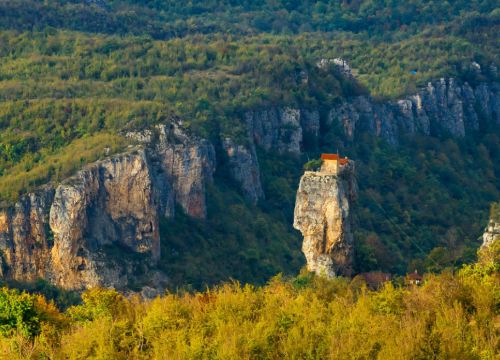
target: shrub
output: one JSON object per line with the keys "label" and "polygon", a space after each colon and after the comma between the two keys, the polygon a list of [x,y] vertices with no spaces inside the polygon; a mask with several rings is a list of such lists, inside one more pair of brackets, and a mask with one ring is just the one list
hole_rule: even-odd
{"label": "shrub", "polygon": [[35,301],[35,296],[24,292],[22,293],[14,289],[0,288],[0,334],[4,336],[11,336],[17,333],[19,333],[27,338],[32,338],[40,333],[41,329],[39,315],[36,308]]}
{"label": "shrub", "polygon": [[303,167],[305,171],[316,171],[320,169],[322,165],[323,161],[320,159],[313,159],[315,160],[311,160],[305,163]]}

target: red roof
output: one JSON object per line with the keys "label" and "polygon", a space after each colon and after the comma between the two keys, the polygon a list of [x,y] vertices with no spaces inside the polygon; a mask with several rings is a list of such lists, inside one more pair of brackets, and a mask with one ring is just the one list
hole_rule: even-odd
{"label": "red roof", "polygon": [[347,157],[343,158],[340,158],[339,154],[321,154],[321,159],[324,160],[335,160],[339,161],[340,165],[345,165],[348,163],[348,159]]}
{"label": "red roof", "polygon": [[321,159],[324,160],[339,160],[339,155],[337,154],[321,154]]}

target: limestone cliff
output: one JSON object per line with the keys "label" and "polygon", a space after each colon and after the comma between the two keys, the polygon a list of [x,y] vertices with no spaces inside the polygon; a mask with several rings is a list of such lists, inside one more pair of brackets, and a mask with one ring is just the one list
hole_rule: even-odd
{"label": "limestone cliff", "polygon": [[399,143],[402,136],[417,134],[438,136],[443,135],[450,135],[456,137],[462,137],[482,128],[500,124],[500,83],[482,83],[473,88],[467,83],[459,83],[452,78],[431,82],[415,94],[397,101],[378,102],[368,96],[359,96],[345,99],[330,109],[326,124],[328,128],[337,122],[342,127],[346,136],[351,139],[359,132],[366,131],[395,145]]}
{"label": "limestone cliff", "polygon": [[264,197],[260,177],[259,163],[258,162],[255,147],[251,142],[249,146],[236,144],[231,138],[224,138],[222,142],[223,148],[228,159],[229,171],[230,175],[239,185],[244,195],[255,204]]}
{"label": "limestone cliff", "polygon": [[[213,148],[206,140],[187,136],[176,123],[169,127],[163,125],[140,133],[128,134],[144,144],[125,153],[91,164],[54,188],[49,186],[34,193],[23,196],[14,206],[0,211],[0,270],[3,277],[22,281],[44,278],[57,285],[67,289],[80,289],[98,285],[126,288],[137,272],[137,267],[151,268],[160,256],[159,220],[161,216],[172,216],[177,202],[190,216],[202,218],[206,215],[205,184],[211,180],[215,164],[215,153]],[[165,278],[160,275],[151,273],[149,277],[155,287]],[[140,256],[141,261],[135,262],[128,258]]]}
{"label": "limestone cliff", "polygon": [[[229,174],[240,187],[244,195],[254,203],[264,196],[260,179],[258,159],[254,148],[259,147],[268,152],[298,156],[305,150],[317,150],[321,135],[339,126],[347,139],[352,139],[361,132],[367,132],[375,136],[382,138],[392,145],[398,145],[403,137],[418,134],[429,136],[448,136],[461,137],[487,127],[500,125],[500,84],[495,82],[478,84],[474,88],[467,83],[460,83],[451,78],[431,82],[416,93],[400,100],[380,102],[369,96],[358,96],[346,98],[335,104],[322,106],[327,110],[321,114],[319,110],[314,108],[272,107],[247,111],[244,116],[244,124],[247,130],[247,137],[239,142],[227,136],[222,138],[222,147],[228,159]],[[342,59],[331,59],[339,66],[348,67]]]}
{"label": "limestone cliff", "polygon": [[196,218],[206,218],[206,205],[205,194],[206,184],[212,181],[212,177],[215,170],[215,150],[212,144],[206,140],[195,136],[186,134],[182,128],[182,123],[173,123],[169,125],[159,125],[150,130],[139,132],[131,132],[126,135],[137,140],[146,146],[148,156],[155,170],[154,182],[157,183],[157,188],[160,192],[161,208],[166,216],[171,216],[174,212],[174,203],[179,204],[186,214]]}
{"label": "limestone cliff", "polygon": [[114,275],[108,279],[96,268],[95,256],[100,253],[105,245],[118,245],[129,251],[148,254],[153,262],[160,256],[160,242],[158,228],[158,218],[152,186],[151,173],[144,150],[137,151],[94,164],[57,187],[51,207],[49,224],[54,240],[51,252],[50,266],[52,274],[50,280],[64,288],[81,288],[98,285],[102,283],[120,285],[119,277]]}
{"label": "limestone cliff", "polygon": [[400,143],[402,137],[418,134],[429,136],[444,136],[462,137],[483,128],[500,125],[500,84],[496,82],[478,84],[474,87],[465,82],[461,83],[452,78],[444,78],[429,83],[414,94],[400,100],[380,102],[366,95],[345,98],[329,107],[322,122],[318,109],[302,109],[289,107],[260,109],[256,111],[249,111],[244,115],[250,141],[268,151],[275,151],[281,154],[299,155],[304,148],[313,146],[317,143],[320,132],[325,132],[338,124],[348,139],[353,139],[357,133],[366,132],[384,139],[391,144],[396,145]]}
{"label": "limestone cliff", "polygon": [[487,227],[486,227],[482,237],[483,241],[482,247],[487,247],[491,245],[495,241],[500,239],[500,203],[494,203],[492,205],[490,217]]}
{"label": "limestone cliff", "polygon": [[500,239],[500,223],[492,221],[490,221],[483,234],[483,242],[482,247],[486,247],[490,245],[496,240]]}
{"label": "limestone cliff", "polygon": [[338,175],[323,171],[314,172],[308,171],[302,176],[297,193],[294,217],[294,228],[300,231],[304,237],[303,241],[302,250],[306,258],[308,270],[320,274],[330,277],[337,275],[351,275],[352,268],[353,236],[351,230],[351,202],[356,198],[356,185],[354,175],[354,162],[350,161],[347,165],[343,165]]}
{"label": "limestone cliff", "polygon": [[45,188],[23,197],[11,208],[0,210],[0,275],[21,280],[34,280],[39,277],[47,277],[47,264],[50,257],[50,250],[53,240],[48,228],[49,212],[54,193],[52,189]]}
{"label": "limestone cliff", "polygon": [[246,123],[249,130],[250,140],[254,142],[266,150],[271,150],[276,151],[281,154],[290,154],[297,155],[301,153],[303,145],[304,137],[306,134],[317,138],[320,125],[319,111],[315,110],[303,110],[287,107],[284,108],[273,108],[256,111],[251,111],[246,113]]}
{"label": "limestone cliff", "polygon": [[253,111],[245,112],[245,123],[247,134],[245,141],[236,142],[233,138],[225,136],[221,140],[223,150],[228,160],[227,164],[230,177],[238,184],[246,198],[255,203],[265,197],[261,184],[259,163],[256,151],[256,145],[269,152],[273,151],[282,154],[292,155],[296,157],[300,155],[305,147],[310,148],[315,146],[318,142],[320,129],[320,115],[318,110],[299,109],[289,107],[279,108],[275,107]]}

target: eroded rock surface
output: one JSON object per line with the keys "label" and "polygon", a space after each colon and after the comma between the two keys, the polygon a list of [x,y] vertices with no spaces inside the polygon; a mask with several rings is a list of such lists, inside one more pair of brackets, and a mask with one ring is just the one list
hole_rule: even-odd
{"label": "eroded rock surface", "polygon": [[130,153],[99,162],[80,172],[57,187],[50,211],[50,226],[54,239],[54,245],[51,250],[53,281],[64,288],[82,288],[104,284],[121,284],[117,277],[106,278],[96,269],[95,256],[107,245],[116,245],[134,253],[147,254],[151,261],[157,260],[160,255],[159,220],[152,186],[151,173],[144,150],[138,150]]}
{"label": "eroded rock surface", "polygon": [[327,127],[337,123],[342,127],[346,136],[352,139],[359,132],[366,131],[395,145],[399,143],[401,136],[417,134],[438,136],[443,135],[450,135],[454,137],[462,137],[479,129],[500,124],[500,85],[496,83],[482,83],[473,88],[467,83],[459,83],[452,78],[442,79],[432,82],[412,96],[396,101],[378,102],[368,96],[360,96],[344,99],[330,110],[326,123]]}
{"label": "eroded rock surface", "polygon": [[246,115],[246,120],[251,136],[256,144],[267,150],[274,150],[281,154],[289,153],[296,155],[301,153],[302,136],[301,117],[300,109],[287,108],[273,108],[265,110],[248,112]]}
{"label": "eroded rock surface", "polygon": [[255,148],[252,143],[249,146],[239,145],[234,142],[231,138],[226,138],[221,142],[229,162],[229,172],[232,178],[239,184],[244,195],[255,204],[264,197],[260,177],[259,163],[258,162]]}
{"label": "eroded rock surface", "polygon": [[500,225],[499,216],[498,212],[500,208],[500,205],[496,204],[495,207],[495,213],[492,212],[488,225],[484,230],[483,237],[483,242],[482,247],[487,247],[494,243],[495,241],[500,240]]}
{"label": "eroded rock surface", "polygon": [[354,175],[354,162],[350,161],[347,165],[343,166],[338,175],[325,172],[318,172],[306,171],[301,179],[297,193],[294,217],[294,228],[300,231],[304,237],[302,249],[307,261],[307,267],[309,271],[330,277],[337,275],[351,276],[352,262],[353,236],[351,230],[351,202],[356,198],[356,185]]}
{"label": "eroded rock surface", "polygon": [[51,256],[50,249],[53,243],[53,239],[48,227],[49,212],[54,193],[52,189],[44,188],[34,193],[24,196],[12,207],[8,209],[0,210],[0,275],[14,278],[21,281],[32,281],[39,277],[47,277]]}
{"label": "eroded rock surface", "polygon": [[[178,124],[159,126],[153,129],[127,135],[144,144],[125,153],[91,164],[53,189],[48,187],[22,197],[14,206],[0,211],[0,273],[3,277],[16,280],[31,280],[43,278],[66,289],[81,289],[98,285],[126,288],[137,272],[149,270],[160,257],[159,221],[161,216],[172,216],[177,202],[191,217],[202,218],[206,217],[205,185],[211,181],[215,165],[215,151],[208,141],[186,135]],[[155,276],[155,287],[164,280],[161,276]]]}

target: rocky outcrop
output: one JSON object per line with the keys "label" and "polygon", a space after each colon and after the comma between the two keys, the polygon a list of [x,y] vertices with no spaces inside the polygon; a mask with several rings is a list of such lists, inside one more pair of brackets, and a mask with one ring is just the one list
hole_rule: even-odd
{"label": "rocky outcrop", "polygon": [[123,155],[94,164],[57,187],[50,211],[50,226],[54,239],[54,245],[51,251],[51,281],[65,288],[82,288],[104,284],[119,284],[118,278],[103,278],[96,268],[95,257],[106,245],[117,245],[135,253],[148,254],[152,262],[160,257],[159,219],[152,186],[151,173],[144,149],[132,153]]}
{"label": "rocky outcrop", "polygon": [[312,109],[272,108],[247,112],[245,118],[251,141],[267,151],[273,151],[283,154],[299,155],[304,149],[314,149],[319,137],[320,129],[326,131],[338,124],[347,138],[352,140],[359,133],[366,132],[384,139],[392,145],[398,145],[402,137],[418,134],[429,136],[443,136],[462,137],[488,127],[500,125],[500,83],[482,83],[472,88],[468,83],[459,83],[453,78],[442,79],[430,83],[415,94],[396,101],[381,102],[365,95],[345,98],[330,108],[321,123],[319,111]]}
{"label": "rocky outcrop", "polygon": [[255,111],[249,111],[245,113],[245,121],[248,133],[248,141],[252,147],[258,146],[267,151],[272,151],[282,155],[285,154],[296,156],[300,155],[304,149],[315,149],[318,142],[320,131],[320,114],[318,110],[314,109],[300,109],[287,107],[281,108],[274,107]]}
{"label": "rocky outcrop", "polygon": [[[187,134],[179,121],[142,131],[131,132],[125,135],[141,145],[125,153],[88,166],[58,186],[46,187],[24,196],[9,208],[0,210],[0,277],[19,280],[32,280],[41,277],[66,288],[82,288],[95,285],[126,287],[137,265],[126,256],[139,256],[147,266],[153,266],[160,255],[159,218],[173,216],[177,207],[193,218],[206,218],[206,186],[211,182],[216,165],[214,148],[209,141]],[[340,125],[347,138],[354,139],[360,132],[367,132],[396,145],[405,136],[414,134],[463,136],[487,126],[500,125],[500,84],[484,83],[473,87],[450,79],[432,82],[415,94],[399,101],[379,102],[368,96],[360,96],[344,99],[324,113],[322,120],[318,110],[286,107],[275,107],[247,112],[244,117],[247,133],[241,142],[225,135],[221,141],[228,173],[249,200],[255,203],[264,197],[256,151],[256,147],[283,155],[299,156],[304,149],[316,149],[320,134]],[[322,173],[307,173],[303,176],[297,197],[295,226],[304,233],[304,250],[310,269],[317,272],[349,274],[352,243],[350,231],[349,201],[355,196],[353,178],[346,170],[340,177]],[[497,227],[495,223],[485,234],[485,243],[489,242]],[[113,258],[108,252],[117,248],[120,256]]]}
{"label": "rocky outcrop", "polygon": [[[258,160],[254,150],[257,146],[269,152],[298,156],[305,150],[316,150],[321,134],[339,126],[346,138],[352,140],[359,134],[368,133],[381,138],[395,146],[399,144],[402,138],[418,134],[426,136],[445,136],[462,137],[484,128],[500,125],[500,83],[483,83],[473,87],[466,83],[460,84],[451,78],[431,82],[415,94],[397,101],[379,102],[369,96],[357,96],[343,99],[327,111],[321,120],[319,111],[314,109],[280,108],[272,108],[250,111],[245,114],[245,122],[248,133],[247,139],[239,144],[229,138],[223,138],[222,147],[229,160],[229,175],[238,183],[246,197],[255,203],[263,194],[258,171]],[[350,70],[344,61],[339,59],[321,61],[318,66],[327,66],[331,63],[345,70]]]}
{"label": "rocky outcrop", "polygon": [[128,132],[127,136],[145,145],[149,161],[154,169],[153,180],[159,199],[161,211],[167,218],[175,213],[175,204],[179,205],[185,213],[194,218],[206,218],[206,201],[205,196],[206,184],[211,182],[215,167],[215,150],[210,142],[192,135],[187,135],[182,128],[182,123],[174,122],[168,125],[159,125],[151,129],[140,132]]}
{"label": "rocky outcrop", "polygon": [[13,208],[2,211],[0,215],[0,249],[3,255],[4,277],[21,281],[29,281],[39,278],[44,278],[57,285],[69,289],[78,289],[99,285],[127,286],[127,279],[122,275],[126,269],[117,269],[113,259],[106,257],[104,248],[109,245],[119,246],[126,251],[146,254],[152,263],[160,256],[160,242],[158,228],[158,219],[149,168],[144,150],[138,150],[131,153],[122,155],[93,164],[57,186],[55,190],[49,189],[36,192],[22,197]]}
{"label": "rocky outcrop", "polygon": [[300,112],[300,123],[302,130],[302,137],[301,144],[303,149],[314,149],[317,147],[320,133],[320,115],[318,110],[312,110],[302,109]]}
{"label": "rocky outcrop", "polygon": [[[127,287],[138,267],[151,269],[160,256],[159,220],[161,216],[172,216],[177,202],[191,217],[204,218],[206,214],[205,187],[211,180],[215,165],[215,153],[213,147],[205,140],[189,136],[181,130],[180,126],[174,123],[170,126],[162,125],[151,130],[127,134],[144,145],[128,152],[91,164],[55,188],[47,188],[22,197],[13,207],[0,211],[0,263],[1,275],[6,278],[23,281],[44,278],[57,285],[67,289],[80,289],[98,285],[104,286]],[[143,260],[134,263],[138,256]]]}
{"label": "rocky outcrop", "polygon": [[[159,125],[153,131],[153,136],[150,142],[146,144],[149,150],[150,157],[154,159],[154,163],[165,179],[160,179],[160,183],[167,183],[171,185],[173,199],[189,216],[202,219],[206,218],[206,184],[211,183],[216,164],[215,149],[209,141],[185,133],[179,124],[173,123],[169,125]],[[174,209],[167,206],[163,206],[166,210],[166,216],[173,214]],[[167,204],[172,204],[171,200],[167,194]]]}
{"label": "rocky outcrop", "polygon": [[246,121],[252,140],[267,151],[272,150],[276,151],[281,154],[289,153],[296,155],[300,154],[301,150],[303,135],[301,124],[301,113],[299,109],[285,108],[271,108],[271,109],[259,111],[251,111],[246,114]]}
{"label": "rocky outcrop", "polygon": [[51,189],[45,188],[33,193],[22,197],[12,208],[0,210],[0,275],[24,281],[29,281],[49,275],[47,271],[51,256],[51,248],[53,244],[53,237],[48,228],[49,210],[55,192]]}
{"label": "rocky outcrop", "polygon": [[356,185],[354,175],[354,162],[350,162],[341,168],[338,175],[322,171],[316,172],[308,171],[302,176],[297,193],[294,217],[294,228],[300,231],[304,237],[303,241],[302,250],[306,258],[308,270],[323,275],[330,277],[337,275],[351,276],[352,266],[353,236],[351,229],[351,202],[356,198]]}
{"label": "rocky outcrop", "polygon": [[482,247],[486,247],[490,246],[493,242],[500,239],[500,223],[492,221],[490,221],[483,234],[483,242]]}
{"label": "rocky outcrop", "polygon": [[222,145],[228,160],[229,170],[230,175],[239,185],[244,195],[255,204],[264,197],[264,195],[261,184],[259,166],[255,149],[252,143],[250,146],[238,145],[230,138],[226,138],[222,140]]}
{"label": "rocky outcrop", "polygon": [[467,83],[459,84],[453,78],[431,82],[416,94],[400,100],[380,103],[368,96],[361,96],[345,99],[331,109],[326,124],[328,128],[335,123],[340,124],[346,136],[352,140],[357,133],[365,131],[382,138],[392,144],[398,144],[401,136],[416,134],[439,136],[448,135],[455,137],[462,137],[483,127],[500,124],[500,85],[496,83],[483,83],[473,88]]}
{"label": "rocky outcrop", "polygon": [[488,247],[496,241],[500,239],[500,203],[493,203],[491,209],[490,218],[487,227],[486,227],[482,237],[483,241],[482,247]]}
{"label": "rocky outcrop", "polygon": [[267,151],[273,151],[279,154],[286,154],[299,157],[304,148],[315,148],[318,142],[320,127],[320,115],[318,110],[298,109],[285,107],[283,108],[271,108],[258,111],[250,111],[245,114],[245,121],[247,136],[242,142],[238,143],[229,137],[223,137],[222,142],[222,147],[228,160],[229,174],[234,181],[238,183],[244,195],[255,204],[260,199],[264,198],[260,177],[259,164],[255,149],[257,145]]}
{"label": "rocky outcrop", "polygon": [[341,58],[326,59],[324,58],[322,59],[321,59],[317,62],[316,66],[321,69],[326,70],[331,66],[335,66],[340,73],[345,77],[349,78],[353,78],[353,75],[352,70],[350,66],[347,61]]}

